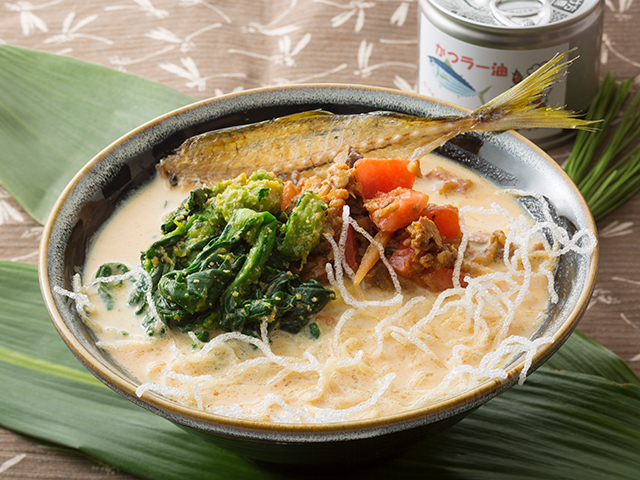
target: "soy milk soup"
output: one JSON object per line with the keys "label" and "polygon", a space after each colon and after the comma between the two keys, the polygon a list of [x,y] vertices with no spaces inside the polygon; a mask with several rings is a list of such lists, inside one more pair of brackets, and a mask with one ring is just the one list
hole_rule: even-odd
{"label": "soy milk soup", "polygon": [[[136,393],[140,396],[155,392],[207,412],[244,418],[280,422],[331,422],[379,417],[417,408],[466,390],[488,379],[504,376],[504,366],[519,353],[529,362],[538,347],[552,340],[544,337],[534,339],[554,294],[552,283],[559,247],[547,244],[512,192],[507,192],[467,169],[433,154],[420,160],[424,178],[417,179],[413,189],[428,194],[430,203],[456,206],[460,211],[462,234],[458,253],[472,264],[474,251],[485,252],[495,231],[503,231],[507,262],[503,263],[500,251],[490,264],[464,265],[461,259],[455,262],[453,286],[441,292],[427,290],[397,276],[384,257],[391,280],[391,289],[378,288],[367,279],[357,287],[351,281],[339,240],[330,242],[334,259],[325,269],[336,298],[311,319],[318,338],[306,327],[296,334],[281,330],[267,331],[267,320],[255,336],[215,329],[204,342],[192,332],[182,332],[177,328],[165,328],[151,336],[133,307],[127,304],[134,286],[126,274],[114,279],[123,283],[109,290],[115,305],[110,311],[102,300],[93,277],[102,264],[118,261],[133,269],[140,261],[140,253],[162,236],[158,227],[168,213],[176,209],[189,192],[169,185],[165,178],[158,177],[127,200],[93,239],[84,268],[82,291],[88,295],[91,307],[83,316],[103,348],[141,384]],[[443,170],[453,178],[471,181],[469,188],[449,188]],[[343,220],[345,238],[348,224],[358,230],[358,224],[345,214]]]}

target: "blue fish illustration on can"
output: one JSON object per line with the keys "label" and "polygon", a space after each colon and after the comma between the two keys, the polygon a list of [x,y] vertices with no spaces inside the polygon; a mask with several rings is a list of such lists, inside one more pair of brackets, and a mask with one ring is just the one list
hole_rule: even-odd
{"label": "blue fish illustration on can", "polygon": [[485,104],[484,95],[491,87],[490,86],[480,92],[478,92],[448,64],[432,56],[429,56],[430,68],[432,73],[442,87],[458,95],[467,97],[472,96],[478,96],[481,104]]}

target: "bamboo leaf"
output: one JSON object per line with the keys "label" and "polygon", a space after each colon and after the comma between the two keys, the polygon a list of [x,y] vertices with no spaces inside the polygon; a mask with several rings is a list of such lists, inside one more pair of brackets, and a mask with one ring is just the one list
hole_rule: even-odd
{"label": "bamboo leaf", "polygon": [[194,437],[173,424],[138,407],[105,388],[51,375],[0,361],[0,380],[3,385],[4,392],[0,399],[0,422],[7,428],[44,440],[82,451],[88,455],[135,475],[151,479],[203,479],[248,478],[249,473],[256,480],[272,478],[233,454],[222,450]]}
{"label": "bamboo leaf", "polygon": [[422,445],[428,448],[428,455],[415,449],[403,457],[403,462],[411,462],[416,479],[420,471],[429,471],[431,478],[490,480],[513,479],[553,479],[610,480],[637,479],[640,471],[640,412],[640,387],[633,385],[621,386],[597,376],[565,372],[553,372],[544,367],[529,378],[524,386],[514,388],[496,398],[442,435]]}
{"label": "bamboo leaf", "polygon": [[32,357],[37,354],[40,359],[47,361],[53,360],[62,367],[75,369],[80,373],[87,372],[69,350],[56,333],[50,320],[42,299],[35,289],[38,284],[37,270],[35,266],[27,264],[6,262],[0,262],[0,347],[13,351],[17,355]]}
{"label": "bamboo leaf", "polygon": [[[98,383],[85,381],[86,371],[60,339],[49,318],[39,292],[36,267],[31,265],[0,261],[0,383],[2,390],[0,397],[0,424],[15,431],[81,451],[91,456],[135,475],[152,479],[202,479],[251,478],[258,480],[274,477],[234,455],[202,441],[169,422],[136,406]],[[77,371],[75,376],[67,373]],[[16,363],[15,358],[24,360]]]}
{"label": "bamboo leaf", "polygon": [[546,369],[559,370],[598,376],[620,384],[629,383],[640,386],[640,379],[625,362],[611,351],[580,332],[575,332],[563,346],[543,365]]}
{"label": "bamboo leaf", "polygon": [[25,368],[34,371],[38,371],[53,377],[58,377],[88,384],[103,386],[103,384],[93,376],[87,372],[82,372],[75,368],[71,368],[17,352],[6,347],[0,346],[0,358],[6,363]]}
{"label": "bamboo leaf", "polygon": [[104,67],[66,57],[0,44],[0,162],[0,182],[36,220],[43,224],[52,205],[71,178],[96,154],[116,139],[143,123],[169,111],[193,102],[194,98],[152,81]]}
{"label": "bamboo leaf", "polygon": [[[340,478],[422,478],[426,475],[443,479],[560,478],[583,480],[636,478],[640,467],[640,379],[614,354],[581,334],[574,334],[564,347],[521,387],[516,387],[488,403],[452,429],[375,468],[332,476]],[[278,474],[247,462],[237,456],[213,446],[116,395],[89,376],[59,338],[42,303],[34,266],[0,261],[0,425],[80,451],[140,477],[158,479],[260,479],[325,477],[325,473]],[[143,122],[194,100],[189,97],[143,79],[67,58],[6,46],[0,47],[0,180],[37,220],[43,221],[59,192],[81,166],[108,143]]]}
{"label": "bamboo leaf", "polygon": [[[438,436],[418,444],[406,453],[382,464],[331,474],[334,478],[400,479],[429,478],[448,479],[543,479],[556,478],[581,480],[636,479],[640,464],[640,379],[613,353],[584,336],[575,334],[547,364],[529,377],[523,387],[516,387],[489,402],[462,422]],[[314,468],[283,473],[259,467],[187,433],[173,424],[138,407],[105,388],[65,374],[73,370],[84,371],[57,335],[42,303],[35,266],[0,261],[0,383],[3,387],[0,397],[0,424],[16,431],[81,451],[92,457],[143,478],[156,479],[233,479],[326,478],[327,473]]]}

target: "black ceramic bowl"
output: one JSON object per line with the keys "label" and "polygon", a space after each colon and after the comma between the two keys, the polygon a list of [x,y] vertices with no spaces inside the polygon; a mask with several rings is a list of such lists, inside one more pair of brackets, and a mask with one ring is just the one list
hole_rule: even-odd
{"label": "black ceramic bowl", "polygon": [[[93,335],[80,319],[72,303],[53,292],[55,285],[71,290],[71,277],[83,267],[89,239],[113,212],[116,205],[132,191],[151,178],[159,160],[189,137],[218,128],[246,124],[303,111],[322,109],[337,113],[356,113],[379,110],[391,111],[420,116],[440,116],[464,113],[464,109],[421,96],[370,87],[331,85],[303,85],[253,90],[203,101],[172,112],[142,126],[112,144],[88,163],[69,184],[57,202],[45,227],[40,254],[40,281],[47,308],[60,335],[83,364],[97,377],[115,391],[137,404],[180,425],[220,446],[256,460],[286,463],[342,463],[388,456],[403,450],[424,437],[432,435],[454,424],[474,409],[513,385],[523,367],[523,359],[517,359],[509,366],[507,378],[487,381],[464,393],[422,408],[382,418],[331,424],[282,424],[247,421],[211,414],[181,405],[156,394],[145,394],[141,399],[134,393],[138,385],[95,345]],[[582,196],[560,167],[540,149],[516,133],[509,132],[497,134],[472,134],[444,146],[441,153],[478,171],[504,186],[537,192],[547,197],[555,208],[558,222],[566,228],[589,229],[595,233],[595,225]],[[532,371],[549,358],[569,336],[586,308],[594,283],[597,260],[597,249],[589,256],[568,255],[564,257],[558,269],[556,285],[560,300],[556,309],[550,310],[540,335],[552,335],[555,341],[540,348],[533,359]]]}

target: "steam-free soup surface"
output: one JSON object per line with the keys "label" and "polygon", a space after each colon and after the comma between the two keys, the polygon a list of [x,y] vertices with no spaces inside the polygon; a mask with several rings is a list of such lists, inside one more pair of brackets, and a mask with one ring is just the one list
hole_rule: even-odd
{"label": "steam-free soup surface", "polygon": [[[316,340],[306,328],[296,335],[278,330],[271,333],[267,342],[217,331],[209,343],[201,342],[193,336],[170,330],[163,335],[148,336],[140,318],[126,302],[132,288],[128,282],[114,290],[117,306],[109,312],[92,287],[89,298],[95,307],[88,320],[101,346],[142,385],[138,393],[158,392],[177,401],[210,412],[261,420],[306,422],[351,420],[389,415],[431,403],[494,376],[511,356],[500,353],[507,344],[518,345],[525,353],[531,347],[529,339],[539,327],[549,300],[547,279],[556,262],[541,246],[540,238],[535,236],[521,248],[528,258],[516,271],[497,262],[467,287],[438,294],[402,282],[402,303],[378,305],[393,298],[396,292],[374,288],[365,283],[355,287],[348,279],[343,282],[345,290],[314,319],[321,332]],[[93,240],[84,269],[84,283],[88,284],[101,264],[117,261],[132,267],[139,263],[140,253],[161,236],[159,228],[164,216],[179,205],[189,192],[169,186],[163,178],[157,178],[123,204]],[[496,229],[507,233],[532,227],[532,222],[513,196],[465,168],[431,154],[422,160],[421,168],[424,173],[441,166],[459,178],[471,180],[472,186],[466,192],[442,189],[442,181],[435,177],[418,179],[414,188],[426,192],[433,203],[486,210],[462,212],[470,247],[483,244]],[[344,291],[354,298],[344,301]]]}

